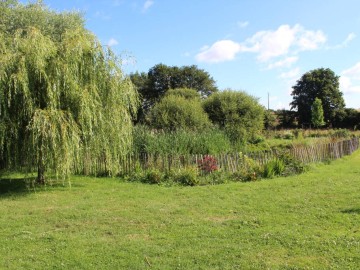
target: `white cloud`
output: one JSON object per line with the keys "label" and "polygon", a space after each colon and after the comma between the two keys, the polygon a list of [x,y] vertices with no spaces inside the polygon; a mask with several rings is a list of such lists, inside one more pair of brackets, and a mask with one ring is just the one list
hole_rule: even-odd
{"label": "white cloud", "polygon": [[359,80],[360,78],[360,62],[359,62],[352,67],[348,69],[343,71],[342,74],[348,76],[356,78]]}
{"label": "white cloud", "polygon": [[113,38],[111,38],[107,43],[108,46],[110,47],[115,46],[119,44],[117,40]]}
{"label": "white cloud", "polygon": [[[300,25],[298,24],[292,27],[288,25],[281,25],[277,30],[260,31],[256,33],[251,37],[240,43],[230,40],[221,40],[214,43],[213,45],[199,53],[196,57],[197,61],[208,62],[217,62],[233,60],[238,53],[243,52],[255,53],[259,62],[268,62],[279,57],[287,57],[287,61],[283,62],[279,61],[274,63],[273,65],[285,65],[285,66],[297,61],[296,57],[295,55],[302,51],[319,49],[322,44],[326,42],[326,35],[320,30],[316,31],[306,30]],[[294,56],[290,57],[289,58],[289,54]]]}
{"label": "white cloud", "polygon": [[296,63],[298,61],[299,57],[297,56],[291,56],[289,57],[285,57],[287,58],[278,61],[274,63],[270,63],[267,68],[269,69],[280,68],[286,67],[288,68],[292,66],[292,64]]}
{"label": "white cloud", "polygon": [[354,33],[350,33],[343,42],[337,45],[333,46],[326,47],[328,48],[326,49],[339,49],[344,48],[348,46],[350,42],[356,38],[356,34]]}
{"label": "white cloud", "polygon": [[356,38],[356,34],[354,33],[350,33],[347,37],[342,44],[345,46],[347,46],[352,40]]}
{"label": "white cloud", "polygon": [[306,31],[300,26],[298,39],[296,42],[296,44],[301,51],[314,50],[318,49],[320,45],[325,43],[327,39],[325,35],[322,31]]}
{"label": "white cloud", "polygon": [[312,50],[318,49],[321,44],[326,42],[326,37],[322,31],[313,31],[305,30],[302,26],[297,24],[293,28],[288,25],[281,25],[277,30],[273,31],[263,31],[257,32],[254,36],[250,38],[246,41],[250,46],[250,50],[258,53],[257,59],[261,62],[266,62],[272,59],[277,57],[287,55],[291,49],[296,53],[299,51]]}
{"label": "white cloud", "polygon": [[287,79],[292,80],[298,77],[299,77],[300,73],[300,69],[299,68],[295,68],[287,72],[281,73],[279,77],[283,79]]}
{"label": "white cloud", "polygon": [[254,52],[258,53],[257,59],[261,62],[265,62],[271,59],[271,58],[286,55],[289,51],[290,46],[294,43],[296,30],[291,28],[289,25],[282,25],[275,31],[263,31],[257,32],[254,36],[247,40],[247,42],[251,47]]}
{"label": "white cloud", "polygon": [[341,76],[339,80],[340,85],[340,89],[343,93],[348,94],[356,93],[360,93],[360,62],[359,62],[352,67],[341,72]]}
{"label": "white cloud", "polygon": [[143,12],[146,12],[154,3],[154,1],[152,0],[146,0],[143,6]]}
{"label": "white cloud", "polygon": [[241,47],[240,44],[230,40],[222,40],[215,42],[211,47],[207,46],[203,47],[201,52],[196,55],[196,60],[200,62],[215,63],[226,61],[229,61],[234,59],[237,53],[241,51]]}
{"label": "white cloud", "polygon": [[249,24],[249,22],[247,21],[239,21],[238,23],[237,21],[237,26],[240,28],[246,28]]}

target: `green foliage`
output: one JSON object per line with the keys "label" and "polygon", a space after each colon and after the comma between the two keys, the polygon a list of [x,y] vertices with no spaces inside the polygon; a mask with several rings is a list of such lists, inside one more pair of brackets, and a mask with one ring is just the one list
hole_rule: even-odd
{"label": "green foliage", "polygon": [[295,136],[292,132],[286,132],[288,133],[284,133],[284,137],[283,138],[287,140],[292,140],[296,137]]}
{"label": "green foliage", "polygon": [[230,174],[220,170],[216,170],[209,174],[204,175],[206,176],[201,176],[200,179],[200,185],[216,185],[230,183],[228,182],[232,180]]}
{"label": "green foliage", "polygon": [[321,99],[317,98],[316,97],[311,108],[311,122],[315,128],[316,126],[317,128],[325,125],[324,118],[324,113]]}
{"label": "green foliage", "polygon": [[225,131],[234,144],[243,144],[250,140],[255,136],[261,133],[264,123],[264,108],[259,104],[257,99],[241,91],[226,90],[226,91],[216,93],[207,98],[204,102],[203,106],[211,121]]}
{"label": "green foliage", "polygon": [[21,169],[26,166],[30,172],[38,168],[38,180],[43,181],[46,172],[67,176],[76,166],[82,166],[76,160],[85,156],[94,161],[99,158],[106,160],[106,171],[116,172],[119,156],[128,151],[132,141],[132,117],[136,112],[138,101],[137,94],[130,80],[125,77],[120,67],[121,63],[111,50],[105,51],[99,41],[92,33],[85,29],[82,16],[77,13],[57,13],[50,10],[40,2],[26,5],[18,4],[1,6],[4,16],[0,17],[0,124],[0,152],[4,163],[10,168]]}
{"label": "green foliage", "polygon": [[277,117],[277,113],[271,110],[265,110],[264,113],[264,125],[265,129],[270,130],[276,128],[279,124]]}
{"label": "green foliage", "polygon": [[333,138],[350,138],[351,136],[351,134],[349,130],[345,129],[336,129],[331,131],[330,136]]}
{"label": "green foliage", "polygon": [[134,152],[139,153],[170,155],[202,154],[214,154],[230,152],[231,150],[231,143],[223,131],[216,129],[211,129],[193,132],[189,131],[179,130],[172,132],[168,132],[152,130],[146,126],[140,125],[136,125],[134,132]]}
{"label": "green foliage", "polygon": [[303,173],[307,170],[308,170],[308,166],[304,164],[300,161],[291,156],[288,152],[284,151],[281,153],[279,153],[278,158],[278,160],[280,160],[284,163],[285,167],[282,172],[282,175],[285,176],[295,175]]}
{"label": "green foliage", "polygon": [[248,156],[241,153],[240,152],[241,162],[242,162],[242,166],[239,170],[235,172],[230,175],[230,179],[233,181],[246,182],[251,181],[255,181],[259,179],[260,176],[261,178],[262,173],[262,169],[261,167],[255,160]]}
{"label": "green foliage", "polygon": [[336,126],[343,128],[348,128],[354,130],[359,130],[360,128],[360,111],[355,109],[349,108],[345,108],[343,116],[338,118]]}
{"label": "green foliage", "polygon": [[201,97],[200,95],[196,90],[188,88],[177,88],[175,89],[171,89],[166,92],[165,96],[177,96],[182,97],[188,100],[199,100],[199,102]]}
{"label": "green foliage", "polygon": [[144,177],[142,178],[142,182],[150,184],[159,184],[163,181],[164,175],[158,170],[154,169],[150,169],[144,172]]}
{"label": "green foliage", "polygon": [[267,163],[264,167],[263,176],[265,178],[273,178],[275,176],[275,172],[274,165],[272,162]]}
{"label": "green foliage", "polygon": [[283,109],[281,110],[277,110],[275,113],[278,120],[279,124],[278,128],[286,128],[286,129],[290,128],[294,128],[298,126],[297,116],[297,112],[296,111],[292,111]]}
{"label": "green foliage", "polygon": [[285,164],[281,159],[277,158],[271,160],[265,164],[263,173],[263,177],[266,178],[272,178],[275,176],[277,176],[282,175],[285,170]]}
{"label": "green foliage", "polygon": [[287,140],[291,140],[295,139],[298,134],[299,136],[299,131],[291,130],[282,130],[274,133],[274,138],[278,139]]}
{"label": "green foliage", "polygon": [[296,139],[300,140],[304,139],[303,135],[303,131],[300,129],[295,129],[294,128],[293,133]]}
{"label": "green foliage", "polygon": [[140,94],[142,106],[138,117],[138,121],[142,122],[149,111],[169,90],[173,89],[184,88],[195,89],[202,98],[206,97],[218,91],[214,80],[207,72],[193,65],[180,67],[173,66],[169,66],[162,64],[158,64],[153,67],[146,73],[134,73],[129,76],[135,85]]}
{"label": "green foliage", "polygon": [[199,184],[200,183],[198,175],[198,171],[196,167],[192,166],[188,166],[179,170],[179,171],[175,173],[174,177],[174,181],[175,183],[179,183],[186,186],[195,186]]}
{"label": "green foliage", "polygon": [[298,114],[299,120],[301,124],[309,125],[311,122],[311,108],[316,98],[321,99],[324,113],[324,118],[325,122],[335,125],[337,116],[343,112],[345,105],[342,92],[339,89],[339,77],[330,69],[319,68],[305,73],[297,82],[295,86],[293,86],[293,93],[292,91],[293,100],[291,103],[291,109],[296,109]]}
{"label": "green foliage", "polygon": [[151,126],[157,129],[163,129],[168,131],[172,131],[181,129],[186,130],[202,130],[206,128],[209,128],[211,124],[206,113],[204,111],[201,105],[200,100],[192,99],[188,99],[183,96],[171,94],[164,97],[152,108],[149,114],[148,120],[150,125]]}
{"label": "green foliage", "polygon": [[256,145],[260,144],[265,142],[265,138],[263,136],[259,135],[255,135],[251,140],[249,140],[250,143]]}

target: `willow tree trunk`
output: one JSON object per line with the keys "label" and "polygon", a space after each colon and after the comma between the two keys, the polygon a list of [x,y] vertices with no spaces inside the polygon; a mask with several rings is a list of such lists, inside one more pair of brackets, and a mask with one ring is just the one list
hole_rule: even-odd
{"label": "willow tree trunk", "polygon": [[36,181],[39,184],[45,184],[45,166],[43,157],[43,153],[41,148],[40,146],[38,160],[37,165],[38,169],[38,173]]}

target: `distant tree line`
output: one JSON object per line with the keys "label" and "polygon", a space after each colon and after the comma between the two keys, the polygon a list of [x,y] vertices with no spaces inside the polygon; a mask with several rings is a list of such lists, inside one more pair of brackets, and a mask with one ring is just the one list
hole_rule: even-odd
{"label": "distant tree line", "polygon": [[[194,66],[174,67],[158,64],[151,68],[148,73],[134,73],[129,76],[138,89],[142,105],[136,118],[136,123],[156,123],[155,127],[160,128],[159,119],[171,119],[171,115],[164,113],[164,106],[170,106],[170,103],[178,107],[182,104],[187,107],[188,117],[191,111],[195,122],[195,114],[198,119],[205,119],[200,103],[207,114],[211,123],[222,128],[229,125],[229,121],[221,110],[225,108],[229,111],[236,111],[233,104],[244,104],[249,100],[258,100],[243,92],[237,90],[230,94],[231,90],[219,91],[213,78],[205,71]],[[292,95],[293,99],[290,110],[261,110],[262,124],[266,129],[281,128],[342,128],[357,129],[360,125],[360,113],[357,109],[346,108],[342,93],[339,88],[339,77],[330,69],[320,68],[305,73],[293,87]],[[184,122],[188,123],[189,128],[198,129],[187,117],[188,121],[175,119],[171,129],[184,128]],[[241,125],[247,121],[243,110],[237,110],[240,119],[236,125]],[[218,107],[214,116],[214,108],[210,109],[209,101],[216,103]],[[210,126],[205,120],[199,127]],[[224,98],[214,101],[219,95]],[[199,104],[194,107],[194,99]],[[243,137],[241,132],[235,136]],[[178,95],[178,97],[168,97],[172,95]],[[246,124],[247,130],[252,130]],[[258,122],[256,116],[253,121]],[[177,118],[181,117],[178,111]],[[184,89],[192,89],[193,93],[189,90]],[[231,121],[235,121],[234,116]],[[184,96],[187,91],[187,97]],[[172,113],[175,114],[175,108]],[[168,124],[164,125],[169,128]]]}
{"label": "distant tree line", "polygon": [[331,69],[319,68],[305,73],[297,82],[293,87],[292,92],[293,100],[290,104],[292,110],[284,110],[272,111],[273,118],[271,126],[281,128],[318,128],[322,127],[329,128],[339,128],[358,129],[360,126],[360,111],[352,108],[345,108],[345,104],[342,93],[339,88],[339,78]]}

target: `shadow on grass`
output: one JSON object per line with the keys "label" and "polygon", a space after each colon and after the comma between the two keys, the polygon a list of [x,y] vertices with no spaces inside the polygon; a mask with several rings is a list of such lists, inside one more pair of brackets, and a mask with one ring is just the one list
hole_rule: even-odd
{"label": "shadow on grass", "polygon": [[44,185],[36,183],[35,177],[18,177],[6,176],[4,177],[0,177],[0,198],[24,196],[28,195],[34,192],[45,191],[52,189],[62,190],[65,191],[70,189],[73,187],[83,187],[84,184],[75,183],[71,183],[71,181],[61,180],[48,179]]}
{"label": "shadow on grass", "polygon": [[8,197],[13,196],[23,196],[29,194],[33,189],[35,184],[34,179],[35,178],[22,178],[20,179],[16,178],[10,179],[12,178],[4,178],[0,179],[0,198]]}
{"label": "shadow on grass", "polygon": [[351,208],[349,209],[343,210],[340,212],[347,214],[360,214],[360,208]]}

